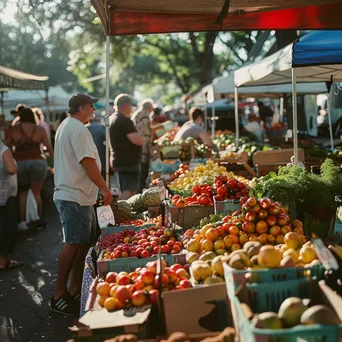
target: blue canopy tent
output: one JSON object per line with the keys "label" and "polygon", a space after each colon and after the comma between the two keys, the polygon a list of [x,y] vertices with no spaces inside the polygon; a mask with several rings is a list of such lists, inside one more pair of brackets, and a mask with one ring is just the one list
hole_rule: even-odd
{"label": "blue canopy tent", "polygon": [[[329,92],[334,81],[342,81],[342,31],[312,31],[296,41],[261,61],[236,70],[234,74],[235,90],[235,101],[238,101],[238,87],[242,86],[271,85],[287,83],[292,83],[293,103],[293,122],[294,152],[295,163],[298,163],[298,147],[297,124],[297,95],[296,82],[327,82]],[[331,143],[333,148],[332,131],[332,126],[329,113],[329,123],[331,135]]]}

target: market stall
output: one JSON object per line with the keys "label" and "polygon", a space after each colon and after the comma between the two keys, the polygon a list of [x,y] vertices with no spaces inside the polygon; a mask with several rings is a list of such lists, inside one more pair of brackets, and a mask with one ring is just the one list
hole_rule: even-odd
{"label": "market stall", "polygon": [[[342,75],[340,66],[341,62],[342,36],[339,31],[314,31],[300,38],[295,42],[289,45],[272,55],[257,63],[241,68],[234,73],[235,91],[235,101],[238,102],[238,87],[250,85],[274,85],[292,82],[293,96],[293,130],[295,157],[295,163],[298,163],[297,107],[297,83],[306,82],[327,82],[329,85],[328,92],[330,92],[334,82],[342,80]],[[331,143],[333,149],[333,134],[330,116],[329,114],[329,120]]]}
{"label": "market stall", "polygon": [[[197,165],[191,170],[180,164],[178,176],[169,182],[161,181],[159,185],[133,197],[127,201],[118,201],[114,208],[116,224],[101,227],[101,236],[95,249],[97,261],[88,267],[98,271],[90,289],[85,286],[88,296],[85,315],[80,319],[80,324],[71,329],[75,338],[99,341],[125,333],[130,334],[110,341],[131,341],[161,338],[169,336],[168,341],[201,341],[209,337],[212,342],[240,340],[257,341],[260,335],[267,339],[282,336],[337,341],[341,330],[340,289],[336,287],[336,263],[340,262],[341,247],[325,248],[320,238],[307,241],[304,224],[293,210],[290,203],[279,203],[270,196],[250,192],[255,185],[244,178],[236,175],[209,159],[202,165]],[[217,7],[198,1],[194,3],[178,2],[170,4],[165,2],[135,1],[123,4],[118,1],[92,1],[104,25],[106,34],[169,32],[184,30],[217,29],[219,25],[212,24],[224,5],[221,29],[226,29],[233,23],[247,27],[251,25],[261,26],[276,22],[291,27],[312,17],[315,26],[325,25],[324,7],[319,0],[312,7],[269,12],[269,23],[260,8],[240,6],[229,10],[261,11],[244,15],[245,20],[232,21],[230,16],[224,21],[224,14],[228,12],[229,2]],[[162,216],[155,223],[146,217],[137,225],[138,214],[144,214],[159,205]],[[303,4],[296,1],[266,1],[268,10]],[[327,187],[329,200],[341,186],[324,178],[314,179]],[[293,320],[292,302],[285,303],[288,296],[296,297],[298,309]],[[279,15],[297,13],[293,20],[281,20]],[[109,76],[109,35],[107,41],[107,83]],[[337,169],[331,168],[330,176],[336,181]],[[268,305],[268,294],[277,299]],[[198,12],[208,12],[208,7],[213,14],[199,15]],[[324,275],[324,267],[334,275]],[[298,172],[300,166],[291,166]],[[333,17],[325,27],[334,22]],[[190,20],[202,18],[200,22]],[[263,307],[259,301],[264,298]],[[203,21],[205,16],[210,22]]]}

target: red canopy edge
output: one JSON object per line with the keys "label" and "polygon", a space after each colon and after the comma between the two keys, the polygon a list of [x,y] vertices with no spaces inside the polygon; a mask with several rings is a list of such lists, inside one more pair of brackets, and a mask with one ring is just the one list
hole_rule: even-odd
{"label": "red canopy edge", "polygon": [[217,14],[196,14],[174,13],[137,12],[123,11],[117,11],[113,8],[110,9],[109,17],[110,19],[110,35],[128,35],[143,34],[202,31],[214,31],[219,30],[223,31],[244,30],[261,30],[302,29],[304,30],[333,29],[337,30],[342,29],[342,22],[341,18],[342,8],[342,3],[334,4],[311,6],[264,12],[257,12],[238,15],[234,14],[229,14],[224,21],[222,26],[215,24]]}

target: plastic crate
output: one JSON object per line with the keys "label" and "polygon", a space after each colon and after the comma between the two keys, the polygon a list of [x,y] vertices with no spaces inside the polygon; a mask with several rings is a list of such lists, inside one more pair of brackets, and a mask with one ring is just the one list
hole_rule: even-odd
{"label": "plastic crate", "polygon": [[232,268],[225,264],[224,267],[225,276],[225,280],[227,285],[227,290],[229,298],[235,297],[235,292],[245,281],[245,277],[246,273],[252,273],[254,281],[258,284],[265,284],[269,286],[273,283],[277,283],[284,282],[292,280],[298,280],[308,278],[314,278],[320,280],[324,278],[324,273],[325,269],[321,266],[316,266],[309,268],[279,268],[259,270],[254,270],[250,271],[246,270],[236,270]]}
{"label": "plastic crate", "polygon": [[240,201],[238,200],[234,200],[216,201],[214,198],[214,206],[215,214],[220,214],[229,215],[233,214],[236,210],[240,210],[241,208]]}
{"label": "plastic crate", "polygon": [[[102,260],[103,254],[104,253],[102,250],[97,261],[97,265],[98,275],[101,276],[105,273],[110,271],[119,272],[123,271],[128,272],[133,272],[136,268],[141,267],[145,267],[148,262],[157,260],[157,256],[152,256],[148,258],[142,258],[132,257],[112,259]],[[162,257],[166,261],[168,265],[179,263],[185,263],[185,254],[179,253],[181,254],[163,254]]]}
{"label": "plastic crate", "polygon": [[145,224],[140,226],[128,225],[122,225],[118,226],[106,227],[101,229],[101,236],[106,236],[113,233],[115,234],[119,232],[125,231],[127,229],[137,231],[137,232],[143,229],[149,228],[155,226],[156,224],[151,223],[147,223]]}
{"label": "plastic crate", "polygon": [[185,230],[190,229],[199,225],[201,219],[209,216],[214,213],[214,207],[212,206],[205,207],[205,206],[196,205],[194,206],[190,206],[183,208],[179,208],[174,206],[170,206],[170,211],[171,219],[172,223],[176,223]]}
{"label": "plastic crate", "polygon": [[242,309],[238,296],[231,299],[232,310],[235,315],[235,327],[239,334],[241,342],[335,342],[340,341],[340,335],[342,327],[342,324],[335,326],[329,326],[315,325],[306,327],[300,326],[288,329],[283,329],[275,330],[254,328],[251,323],[245,315]]}
{"label": "plastic crate", "polygon": [[151,168],[153,172],[175,172],[179,167],[181,163],[180,160],[173,160],[167,163],[159,159],[157,159],[151,161]]}

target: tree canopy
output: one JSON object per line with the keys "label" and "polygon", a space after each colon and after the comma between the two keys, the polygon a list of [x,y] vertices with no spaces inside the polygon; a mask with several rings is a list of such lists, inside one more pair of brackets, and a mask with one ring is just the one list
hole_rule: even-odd
{"label": "tree canopy", "polygon": [[[15,16],[16,21],[8,23],[0,22],[0,48],[1,64],[27,72],[50,76],[49,85],[59,84],[73,89],[84,90],[96,96],[103,96],[105,89],[105,83],[103,79],[90,82],[86,79],[105,73],[105,39],[102,26],[90,2],[81,0],[18,0]],[[221,74],[226,70],[231,71],[242,65],[247,59],[252,60],[264,46],[256,43],[263,37],[269,37],[271,32],[255,31],[240,31],[236,32],[216,32],[126,36],[111,37],[111,95],[124,91],[131,93],[135,91],[161,98],[166,102],[170,101],[177,95],[188,92],[211,82],[213,78]],[[283,45],[293,39],[293,35],[283,38]],[[8,4],[5,0],[0,0],[5,11]]]}

